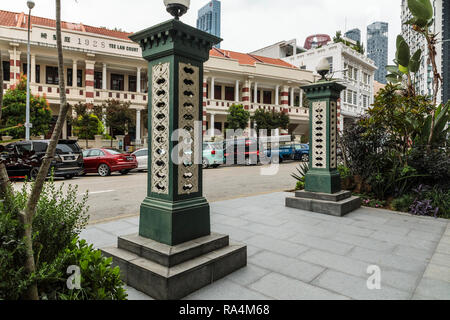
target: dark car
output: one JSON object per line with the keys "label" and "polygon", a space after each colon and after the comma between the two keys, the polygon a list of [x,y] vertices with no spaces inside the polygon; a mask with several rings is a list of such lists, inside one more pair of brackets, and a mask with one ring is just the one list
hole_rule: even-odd
{"label": "dark car", "polygon": [[260,153],[258,141],[256,138],[237,138],[223,141],[224,147],[224,162],[227,164],[234,164],[257,165],[260,161]]}
{"label": "dark car", "polygon": [[138,168],[138,163],[135,155],[123,152],[115,149],[109,148],[101,148],[97,149],[91,149],[83,151],[84,159],[85,173],[98,173],[101,177],[109,176],[113,172],[119,171],[123,175],[127,174],[132,170]]}
{"label": "dark car", "polygon": [[293,144],[294,150],[294,159],[297,160],[304,162],[308,162],[309,160],[309,145],[307,144],[295,144],[294,146]]}
{"label": "dark car", "polygon": [[[4,161],[8,174],[10,178],[21,178],[28,177],[31,179],[35,179],[38,173],[49,144],[50,140],[38,140],[36,141],[24,141],[8,144],[2,152],[2,160]],[[54,177],[62,177],[70,179],[83,173],[84,169],[84,165],[82,151],[76,141],[72,140],[60,140],[57,145],[55,153],[55,157],[51,164],[49,171],[49,175],[53,172]]]}

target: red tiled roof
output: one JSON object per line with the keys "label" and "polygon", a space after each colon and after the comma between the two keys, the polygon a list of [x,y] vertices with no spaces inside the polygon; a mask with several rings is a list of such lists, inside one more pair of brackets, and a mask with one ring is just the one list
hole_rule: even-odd
{"label": "red tiled roof", "polygon": [[251,54],[248,54],[214,48],[210,52],[210,56],[225,58],[236,60],[243,65],[255,65],[256,63],[260,63],[291,68],[297,69],[298,68],[280,59],[276,59],[259,56]]}
{"label": "red tiled roof", "polygon": [[[112,37],[129,40],[128,36],[132,33],[123,32],[119,31],[111,30],[104,28],[94,27],[81,24],[71,23],[62,21],[61,25],[62,29],[79,31],[84,32],[92,33]],[[18,13],[0,10],[0,25],[12,27],[26,28],[28,24],[28,15],[22,13]],[[49,19],[35,16],[31,16],[31,24],[34,25],[45,26],[49,27],[56,28],[56,21],[52,19]]]}

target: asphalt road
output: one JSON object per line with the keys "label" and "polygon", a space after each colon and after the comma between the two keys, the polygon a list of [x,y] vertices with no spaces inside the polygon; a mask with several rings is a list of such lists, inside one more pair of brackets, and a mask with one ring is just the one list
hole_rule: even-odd
{"label": "asphalt road", "polygon": [[[78,177],[71,180],[56,180],[57,185],[64,183],[65,185],[72,184],[78,185],[80,197],[89,190],[90,223],[94,223],[112,220],[119,217],[138,215],[140,204],[147,195],[147,172],[133,172],[125,176],[115,173],[108,177],[100,177],[96,175],[88,175],[84,177]],[[269,166],[244,166],[222,167],[204,170],[204,194],[208,201],[212,202],[254,195],[281,191],[292,190],[295,186],[296,181],[290,175],[295,169],[299,162],[287,162],[279,165],[277,174],[263,175],[261,170],[268,170]],[[21,188],[22,182],[14,182],[15,188]],[[266,174],[275,172],[265,172]]]}

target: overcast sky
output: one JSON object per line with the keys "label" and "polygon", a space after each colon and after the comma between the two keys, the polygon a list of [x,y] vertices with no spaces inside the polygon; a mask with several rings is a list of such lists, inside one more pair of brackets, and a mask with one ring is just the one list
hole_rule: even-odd
{"label": "overcast sky", "polygon": [[[401,0],[241,0],[222,0],[222,35],[223,41],[220,48],[241,52],[249,52],[283,40],[297,39],[299,45],[303,46],[306,36],[318,33],[324,33],[333,36],[338,29],[343,31],[358,27],[362,32],[363,42],[366,48],[366,26],[375,21],[389,22],[389,61],[393,60],[395,53],[395,37],[401,32],[400,13]],[[129,32],[135,32],[166,20],[170,18],[163,4],[163,0],[62,0],[62,17],[64,21],[111,28],[117,27]],[[36,4],[32,14],[55,19],[55,0],[34,0]],[[206,0],[191,0],[191,7],[187,14],[181,18],[186,23],[195,26],[198,9],[209,1]],[[0,9],[18,12],[27,11],[26,0],[0,0]]]}

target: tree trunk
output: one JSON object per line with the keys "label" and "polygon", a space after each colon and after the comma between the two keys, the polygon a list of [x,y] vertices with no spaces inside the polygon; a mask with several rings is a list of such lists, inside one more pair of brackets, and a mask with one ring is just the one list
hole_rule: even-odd
{"label": "tree trunk", "polygon": [[[35,182],[34,182],[31,193],[26,206],[24,219],[27,223],[25,226],[25,234],[30,237],[32,234],[32,224],[38,201],[44,185],[45,180],[48,174],[52,160],[53,159],[59,138],[62,132],[63,126],[70,106],[67,104],[65,84],[62,44],[61,37],[61,0],[56,0],[56,29],[58,60],[59,80],[60,98],[60,109],[58,119],[51,137],[48,148]],[[31,274],[35,271],[35,265],[33,256],[31,239],[26,242],[27,249],[28,257],[25,268],[27,272]],[[32,300],[39,300],[37,286],[35,282],[29,289],[25,298]]]}

